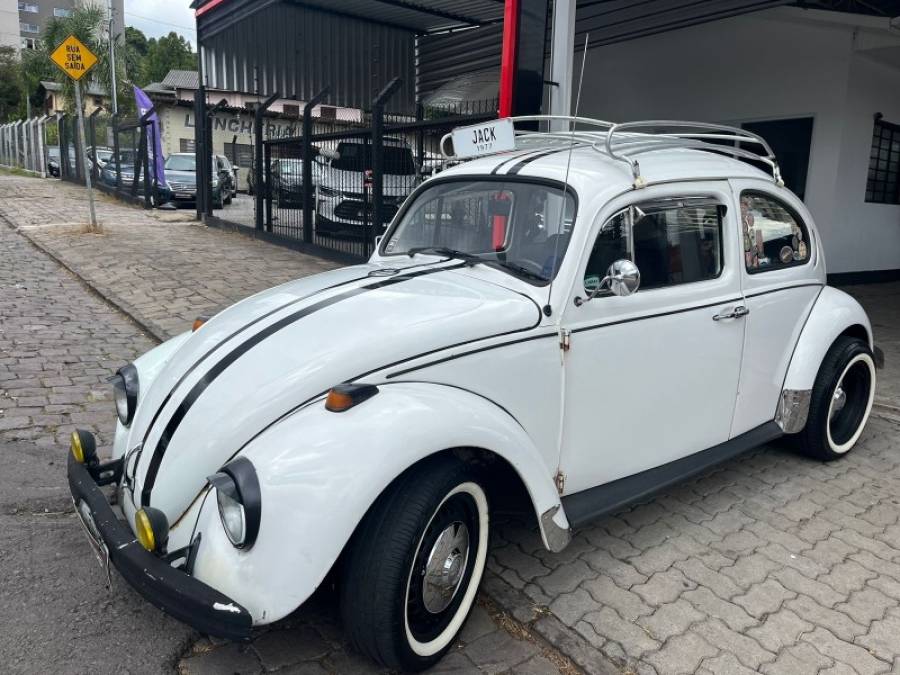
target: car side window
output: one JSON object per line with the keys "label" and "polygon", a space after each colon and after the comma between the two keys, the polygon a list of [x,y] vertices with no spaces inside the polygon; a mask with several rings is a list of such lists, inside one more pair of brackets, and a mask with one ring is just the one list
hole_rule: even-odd
{"label": "car side window", "polygon": [[759,273],[804,264],[810,259],[810,242],[808,230],[798,215],[790,208],[771,196],[752,192],[744,192],[741,196],[741,216],[744,253],[746,268],[749,273]]}
{"label": "car side window", "polygon": [[612,261],[625,258],[634,261],[641,273],[641,289],[647,290],[717,278],[721,274],[723,263],[723,220],[726,207],[709,198],[686,198],[661,200],[633,205],[612,216],[601,228],[591,252],[584,278],[585,291],[589,293],[598,287]]}

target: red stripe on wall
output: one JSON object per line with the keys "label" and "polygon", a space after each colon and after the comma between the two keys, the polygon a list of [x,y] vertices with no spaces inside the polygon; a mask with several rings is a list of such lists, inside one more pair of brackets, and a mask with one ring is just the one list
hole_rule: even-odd
{"label": "red stripe on wall", "polygon": [[224,3],[227,0],[213,0],[199,8],[195,12],[195,16],[200,16],[204,14],[208,11]]}
{"label": "red stripe on wall", "polygon": [[519,0],[505,0],[504,23],[499,99],[499,117],[507,117],[513,114],[513,105],[517,49],[519,20]]}

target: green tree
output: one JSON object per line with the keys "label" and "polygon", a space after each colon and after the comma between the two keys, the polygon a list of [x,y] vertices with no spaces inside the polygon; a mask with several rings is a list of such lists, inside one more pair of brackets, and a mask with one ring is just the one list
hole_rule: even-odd
{"label": "green tree", "polygon": [[144,74],[144,67],[148,49],[148,41],[143,32],[138,29],[131,26],[125,26],[125,67],[128,77],[139,86],[143,86],[149,83]]}
{"label": "green tree", "polygon": [[147,49],[140,80],[135,80],[141,86],[154,82],[161,81],[171,69],[190,70],[197,70],[197,56],[192,50],[190,43],[182,36],[173,31],[159,39],[151,38],[147,41]]}
{"label": "green tree", "polygon": [[10,121],[20,116],[20,108],[24,107],[24,90],[22,80],[22,70],[20,61],[14,48],[7,46],[0,46],[0,123]]}

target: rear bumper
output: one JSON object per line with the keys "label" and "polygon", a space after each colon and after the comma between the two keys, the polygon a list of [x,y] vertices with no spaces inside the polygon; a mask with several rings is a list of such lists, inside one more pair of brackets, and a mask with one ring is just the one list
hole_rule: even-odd
{"label": "rear bumper", "polygon": [[168,614],[204,633],[219,637],[236,640],[248,639],[253,621],[248,611],[230,598],[181,570],[174,568],[166,561],[143,548],[125,523],[118,519],[103,493],[85,466],[68,453],[68,477],[70,489],[78,512],[78,504],[83,503],[94,522],[85,524],[87,530],[96,532],[106,549],[110,560],[124,579],[148,601]]}

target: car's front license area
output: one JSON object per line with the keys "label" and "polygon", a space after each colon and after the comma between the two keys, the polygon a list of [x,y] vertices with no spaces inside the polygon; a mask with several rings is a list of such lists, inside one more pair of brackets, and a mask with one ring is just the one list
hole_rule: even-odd
{"label": "car's front license area", "polygon": [[[93,438],[88,432],[78,431],[73,434],[73,443],[68,456],[67,473],[74,506],[91,545],[108,577],[110,562],[128,583],[146,599],[161,610],[207,634],[230,639],[247,639],[253,622],[250,613],[234,600],[192,576],[188,571],[194,548],[203,544],[198,536],[186,550],[165,556],[147,550],[139,541],[126,522],[120,518],[102,487],[116,484],[121,474],[122,458],[101,464],[92,448]],[[181,563],[179,568],[172,563]]]}

